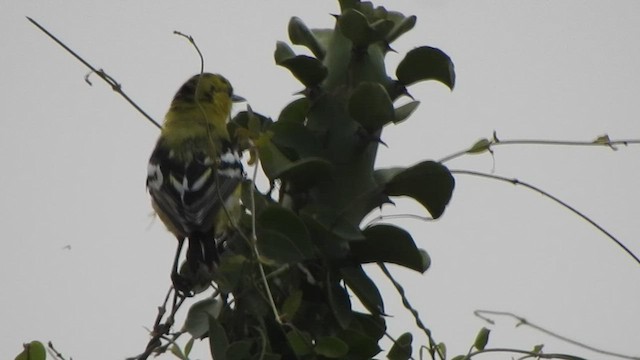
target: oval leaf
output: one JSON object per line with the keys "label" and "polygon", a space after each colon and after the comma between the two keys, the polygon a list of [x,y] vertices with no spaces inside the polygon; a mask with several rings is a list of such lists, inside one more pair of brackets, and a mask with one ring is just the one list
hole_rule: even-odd
{"label": "oval leaf", "polygon": [[229,341],[226,333],[223,327],[219,321],[213,316],[209,316],[209,339],[210,351],[213,358],[217,360],[227,360],[226,354],[229,347]]}
{"label": "oval leaf", "polygon": [[474,342],[474,347],[479,350],[484,350],[488,342],[490,333],[490,330],[484,327],[478,332],[478,333]]}
{"label": "oval leaf", "polygon": [[365,237],[364,241],[350,242],[351,251],[355,259],[361,263],[380,262],[394,263],[414,270],[419,272],[423,272],[427,270],[424,263],[422,254],[416,246],[412,237],[407,231],[396,226],[383,224],[369,227],[362,231]]}
{"label": "oval leaf", "polygon": [[349,113],[351,117],[363,126],[368,132],[372,133],[380,129],[386,124],[395,120],[395,111],[391,100],[385,88],[380,83],[364,82],[357,87],[349,98],[348,107]]}
{"label": "oval leaf", "polygon": [[283,61],[296,56],[296,55],[293,50],[289,47],[289,45],[279,40],[276,44],[276,49],[274,53],[274,59],[276,63],[276,64],[280,65]]}
{"label": "oval leaf", "polygon": [[309,109],[310,104],[308,98],[304,97],[295,100],[288,104],[280,113],[278,118],[278,122],[291,122],[301,124],[305,123],[307,113]]}
{"label": "oval leaf", "polygon": [[411,333],[408,332],[401,335],[396,341],[390,350],[387,356],[389,360],[406,360],[411,358],[412,350],[412,342],[413,338]]}
{"label": "oval leaf", "polygon": [[455,83],[455,73],[453,63],[448,55],[436,48],[425,46],[414,49],[408,52],[404,59],[401,61],[396,70],[396,75],[400,83],[407,86],[420,81],[429,80],[434,80],[439,81],[453,90]]}
{"label": "oval leaf", "polygon": [[417,108],[420,104],[420,102],[418,101],[412,101],[395,109],[395,115],[393,121],[396,125],[397,124],[407,119]]}
{"label": "oval leaf", "polygon": [[340,271],[345,282],[369,312],[374,315],[384,314],[384,307],[383,300],[377,287],[368,275],[364,271],[360,265],[359,265],[340,268]]}
{"label": "oval leaf", "polygon": [[342,358],[347,354],[349,350],[349,346],[345,342],[340,339],[336,337],[330,336],[322,337],[317,340],[314,350],[318,355],[324,356],[328,358]]}
{"label": "oval leaf", "polygon": [[46,351],[44,346],[41,342],[37,341],[32,341],[29,343],[24,345],[24,350],[20,354],[15,357],[15,360],[46,360]]}
{"label": "oval leaf", "polygon": [[342,14],[338,19],[338,25],[341,32],[347,39],[351,40],[355,47],[366,47],[369,43],[371,29],[369,26],[366,16],[358,11],[353,9],[349,9]]}
{"label": "oval leaf", "polygon": [[314,87],[320,84],[328,74],[327,68],[316,58],[304,55],[298,55],[294,57],[282,60],[278,65],[282,66],[290,70],[295,77],[308,88]]}
{"label": "oval leaf", "polygon": [[311,241],[307,230],[301,219],[291,211],[278,205],[270,205],[258,216],[257,223],[259,232],[258,245],[262,256],[281,264],[300,262],[313,256],[313,250]]}
{"label": "oval leaf", "polygon": [[192,305],[189,309],[182,330],[188,332],[194,338],[201,338],[209,331],[209,317],[211,316],[217,318],[222,308],[223,303],[215,298],[207,298]]}
{"label": "oval leaf", "polygon": [[455,180],[447,168],[442,164],[431,161],[425,161],[408,168],[395,168],[376,170],[374,174],[378,182],[383,188],[386,194],[390,196],[408,196],[413,198],[424,206],[434,219],[440,217],[444,211],[451,198],[455,184]]}
{"label": "oval leaf", "polygon": [[299,17],[292,17],[289,22],[288,27],[289,38],[293,44],[305,46],[313,53],[315,57],[321,60],[324,58],[325,50],[313,33],[304,23]]}

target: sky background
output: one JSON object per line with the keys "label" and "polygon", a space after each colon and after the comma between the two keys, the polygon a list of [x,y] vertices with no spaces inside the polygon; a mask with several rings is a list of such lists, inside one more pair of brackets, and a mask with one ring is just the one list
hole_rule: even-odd
{"label": "sky background", "polygon": [[[0,221],[3,245],[0,254],[0,359],[12,359],[29,340],[53,341],[59,350],[73,359],[122,359],[143,351],[158,306],[170,283],[168,274],[176,242],[153,216],[145,188],[146,164],[159,132],[94,75],[92,88],[83,81],[88,70],[24,19],[27,15],[38,21],[97,67],[106,70],[141,107],[157,120],[161,120],[177,87],[199,70],[199,60],[186,40],[171,34],[175,29],[194,36],[205,57],[207,71],[223,73],[256,111],[274,118],[302,87],[286,70],[273,65],[275,41],[288,40],[286,30],[290,16],[300,16],[309,27],[334,27],[330,13],[339,12],[335,1],[102,1],[88,0],[20,1],[0,0],[0,102],[4,115],[0,121]],[[407,166],[425,159],[438,159],[465,148],[496,130],[500,139],[592,140],[606,133],[613,139],[640,139],[640,1],[384,1],[375,3],[419,18],[415,29],[396,42],[387,62],[390,74],[405,52],[420,44],[439,47],[453,58],[458,76],[454,92],[435,82],[422,82],[409,89],[422,104],[409,121],[387,128],[382,137],[390,148],[380,148],[379,167]],[[451,356],[466,352],[482,325],[493,329],[489,346],[530,349],[543,342],[547,352],[566,352],[594,359],[610,359],[555,340],[505,318],[492,327],[472,315],[477,308],[513,312],[537,324],[593,346],[640,357],[640,266],[592,226],[540,195],[509,184],[456,175],[456,189],[445,215],[436,222],[401,220],[394,222],[410,230],[418,245],[430,253],[433,266],[423,275],[391,266],[437,341],[446,342]],[[640,255],[640,161],[640,146],[621,147],[617,152],[603,147],[504,146],[495,148],[495,158],[485,155],[469,156],[446,163],[451,168],[489,172],[530,182],[565,200],[620,238],[634,252]],[[372,268],[386,301],[390,332],[396,336],[407,330],[418,332],[389,283]],[[425,213],[409,199],[383,213]],[[196,357],[207,358],[207,344],[201,343]],[[494,359],[511,359],[510,355],[490,356]]]}

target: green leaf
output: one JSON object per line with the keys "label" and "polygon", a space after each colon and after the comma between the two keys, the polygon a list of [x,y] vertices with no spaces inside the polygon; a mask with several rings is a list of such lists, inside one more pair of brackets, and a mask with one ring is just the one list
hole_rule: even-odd
{"label": "green leaf", "polygon": [[484,327],[478,332],[478,333],[474,342],[474,347],[479,350],[484,350],[488,342],[490,333],[490,330]]}
{"label": "green leaf", "polygon": [[318,156],[322,151],[322,145],[314,133],[302,123],[292,122],[278,122],[271,127],[273,133],[272,142],[278,146],[278,148],[286,152],[289,151],[293,151],[289,158],[294,160],[303,157]]}
{"label": "green leaf", "polygon": [[282,306],[281,315],[285,322],[291,322],[293,319],[296,313],[300,307],[302,301],[303,291],[297,290],[291,293],[285,300]]}
{"label": "green leaf", "polygon": [[325,50],[313,33],[304,23],[299,17],[292,17],[289,22],[288,29],[289,37],[292,43],[298,45],[302,45],[308,48],[313,53],[315,57],[322,61],[325,55]]}
{"label": "green leaf", "polygon": [[296,56],[295,52],[289,47],[289,45],[284,42],[280,41],[279,40],[276,44],[276,49],[274,53],[274,59],[276,64],[280,64],[284,61],[290,58],[292,58]]}
{"label": "green leaf", "polygon": [[386,357],[391,360],[406,360],[411,358],[412,350],[412,343],[413,337],[411,333],[408,332],[401,335],[396,341],[392,347]]}
{"label": "green leaf", "polygon": [[349,326],[353,318],[351,303],[349,296],[345,289],[337,283],[335,282],[327,286],[328,290],[328,300],[335,317],[341,327],[345,329]]}
{"label": "green leaf", "polygon": [[455,73],[453,63],[447,54],[436,48],[425,46],[414,49],[408,52],[404,59],[401,61],[396,70],[396,75],[400,83],[407,86],[420,81],[429,80],[434,80],[439,81],[453,90],[455,83]]}
{"label": "green leaf", "polygon": [[368,21],[365,15],[358,11],[353,9],[350,9],[342,13],[338,19],[338,25],[341,32],[347,39],[351,40],[354,45],[358,47],[366,47],[369,43],[370,32],[371,30],[369,26]]}
{"label": "green leaf", "polygon": [[[358,312],[353,312],[354,318],[352,325],[354,325],[354,328],[360,331],[367,336],[377,341],[381,339],[385,334],[387,329],[384,317],[378,315],[374,315]],[[355,325],[359,325],[359,327],[355,327]]]}
{"label": "green leaf", "polygon": [[376,315],[384,314],[384,307],[383,300],[377,287],[368,275],[364,271],[360,265],[354,265],[341,268],[340,271],[344,280],[347,285],[353,292],[357,296],[360,301],[371,314]]}
{"label": "green leaf", "polygon": [[382,262],[393,263],[412,269],[419,272],[423,272],[427,270],[424,266],[422,254],[416,246],[413,239],[409,233],[403,229],[395,226],[382,224],[369,227],[362,231],[365,237],[364,241],[351,242],[350,245],[352,254],[356,261],[360,263]]}
{"label": "green leaf", "polygon": [[187,359],[189,355],[193,347],[193,346],[195,339],[194,337],[191,337],[187,342],[185,345],[184,352],[187,357]]}
{"label": "green leaf", "polygon": [[251,341],[245,340],[237,341],[230,344],[227,350],[226,355],[227,360],[243,360],[251,358],[251,348],[252,344]]}
{"label": "green leaf", "polygon": [[349,329],[347,329],[340,333],[339,338],[345,342],[348,346],[349,350],[347,358],[352,359],[370,359],[372,358],[381,351],[381,349],[378,344],[377,339],[372,338],[361,332]]}
{"label": "green leaf", "polygon": [[318,339],[316,345],[314,349],[315,353],[328,358],[339,358],[344,357],[348,353],[349,349],[348,345],[340,339],[336,337],[330,336],[326,336]]}
{"label": "green leaf", "polygon": [[390,196],[408,196],[413,198],[425,207],[434,219],[439,218],[443,213],[451,198],[455,184],[455,180],[447,168],[442,164],[431,161],[424,161],[408,168],[398,168],[380,169],[375,171],[374,175],[377,181],[383,188],[385,193]]}
{"label": "green leaf", "polygon": [[294,186],[296,191],[302,191],[310,188],[318,182],[330,178],[332,169],[332,164],[328,161],[322,158],[316,157],[309,157],[294,162],[281,169],[281,172],[277,174],[277,178],[279,178],[290,183]]}
{"label": "green leaf", "polygon": [[304,124],[310,105],[308,98],[304,97],[295,100],[288,104],[281,112],[278,118],[278,123],[287,122],[291,122],[300,124]]}
{"label": "green leaf", "polygon": [[178,346],[175,344],[169,348],[169,349],[172,354],[176,357],[181,360],[189,360],[187,356],[183,353],[179,346]]}
{"label": "green leaf", "polygon": [[380,83],[364,82],[359,84],[352,94],[349,99],[348,108],[350,116],[363,126],[368,132],[372,133],[380,129],[386,124],[395,120],[395,111],[391,100],[384,87]]}
{"label": "green leaf", "polygon": [[46,360],[46,351],[44,346],[41,342],[37,341],[31,341],[31,342],[23,345],[24,349],[20,354],[15,357],[15,360]]}
{"label": "green leaf", "polygon": [[532,351],[532,352],[536,354],[541,354],[544,346],[544,344],[539,344],[535,346],[534,347]]}
{"label": "green leaf", "polygon": [[441,356],[438,356],[442,359],[446,359],[447,350],[446,345],[444,342],[441,342],[436,345],[436,349],[439,355]]}
{"label": "green leaf", "polygon": [[469,360],[470,358],[466,355],[458,355],[451,359],[452,360]]}
{"label": "green leaf", "polygon": [[386,38],[387,43],[391,43],[395,41],[395,40],[405,33],[411,30],[415,25],[417,20],[416,16],[412,15],[412,16],[405,17],[401,20],[395,22],[395,26],[389,33]]}
{"label": "green leaf", "polygon": [[293,329],[286,334],[287,339],[291,348],[295,354],[299,356],[303,356],[307,355],[312,352],[313,349],[311,340],[307,334],[295,329]]}
{"label": "green leaf", "polygon": [[261,165],[266,176],[271,180],[275,180],[282,171],[291,165],[291,161],[275,146],[271,140],[272,135],[264,133],[256,140],[256,144],[259,154]]}
{"label": "green leaf", "polygon": [[211,297],[197,302],[189,308],[182,330],[189,332],[190,335],[195,338],[201,338],[209,331],[209,317],[213,317],[217,318],[222,308],[222,301]]}
{"label": "green leaf", "polygon": [[300,218],[290,210],[275,204],[266,208],[257,219],[257,223],[259,232],[257,245],[262,257],[280,264],[300,262],[313,256],[313,247],[306,227]]}
{"label": "green leaf", "polygon": [[210,351],[213,358],[217,360],[227,360],[227,351],[229,347],[229,341],[226,333],[223,327],[219,321],[213,316],[209,316],[209,339]]}
{"label": "green leaf", "polygon": [[418,101],[412,101],[399,107],[395,109],[393,123],[397,124],[407,119],[417,108],[420,104],[420,102]]}
{"label": "green leaf", "polygon": [[474,144],[470,149],[466,151],[466,153],[471,154],[477,154],[482,153],[487,151],[491,151],[491,141],[485,138],[483,138],[474,143]]}
{"label": "green leaf", "polygon": [[328,74],[327,68],[318,59],[304,55],[297,55],[297,56],[284,59],[277,64],[288,69],[296,78],[308,88],[314,87],[320,84]]}

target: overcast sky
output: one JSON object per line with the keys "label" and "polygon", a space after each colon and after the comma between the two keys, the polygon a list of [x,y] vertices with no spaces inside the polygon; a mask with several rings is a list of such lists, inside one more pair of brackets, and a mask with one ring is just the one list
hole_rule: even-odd
{"label": "overcast sky", "polygon": [[[310,27],[332,27],[337,4],[331,0],[243,1],[0,1],[0,103],[4,112],[0,134],[0,216],[3,236],[0,263],[1,304],[0,359],[10,359],[20,351],[22,342],[51,339],[66,356],[76,359],[121,359],[143,350],[158,306],[169,284],[169,271],[176,241],[153,216],[145,186],[146,164],[159,132],[94,75],[92,88],[83,81],[87,70],[24,19],[32,16],[99,68],[116,78],[131,97],[156,119],[161,120],[177,87],[199,70],[199,61],[189,43],[171,33],[176,29],[194,36],[205,56],[207,71],[223,73],[255,111],[274,117],[302,86],[284,69],[273,65],[274,42],[285,39],[288,18],[299,15]],[[501,139],[591,140],[606,133],[613,139],[640,139],[640,1],[385,1],[376,3],[418,17],[416,28],[393,45],[398,53],[387,56],[390,74],[405,52],[419,45],[437,46],[449,54],[456,65],[457,83],[453,93],[439,83],[419,83],[409,90],[423,104],[408,122],[387,128],[382,139],[390,146],[379,153],[379,166],[406,166],[425,159],[438,159],[467,147],[496,130]],[[432,268],[423,275],[392,267],[437,340],[447,343],[451,356],[467,351],[480,327],[488,325],[472,315],[475,309],[512,311],[532,322],[596,347],[640,357],[640,266],[592,226],[542,196],[508,184],[457,175],[454,196],[441,221],[398,220],[432,256]],[[640,255],[640,147],[603,148],[508,146],[495,148],[495,161],[488,155],[468,156],[446,164],[451,168],[484,171],[528,181],[567,201],[616,235],[634,252]],[[609,359],[557,341],[507,319],[498,319],[489,346],[529,349],[543,342],[547,352],[566,352],[591,358]],[[417,331],[386,280],[377,276],[387,302],[389,331],[397,336],[406,330]],[[399,201],[396,209],[386,207],[384,213],[425,213],[411,201]],[[207,344],[198,345],[200,358],[207,358]]]}

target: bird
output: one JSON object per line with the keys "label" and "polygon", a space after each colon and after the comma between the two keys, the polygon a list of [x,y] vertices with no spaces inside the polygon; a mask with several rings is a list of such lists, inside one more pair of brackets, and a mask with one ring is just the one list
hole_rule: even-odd
{"label": "bird", "polygon": [[152,207],[165,226],[179,240],[172,267],[171,278],[175,289],[185,296],[193,295],[194,280],[179,274],[178,265],[184,241],[188,240],[186,266],[191,275],[202,271],[211,274],[218,262],[221,242],[229,233],[241,215],[240,194],[244,172],[240,153],[226,129],[233,103],[245,100],[234,93],[233,88],[227,79],[220,74],[202,73],[191,77],[177,91],[166,114],[160,135],[149,159],[146,186],[151,198]]}

